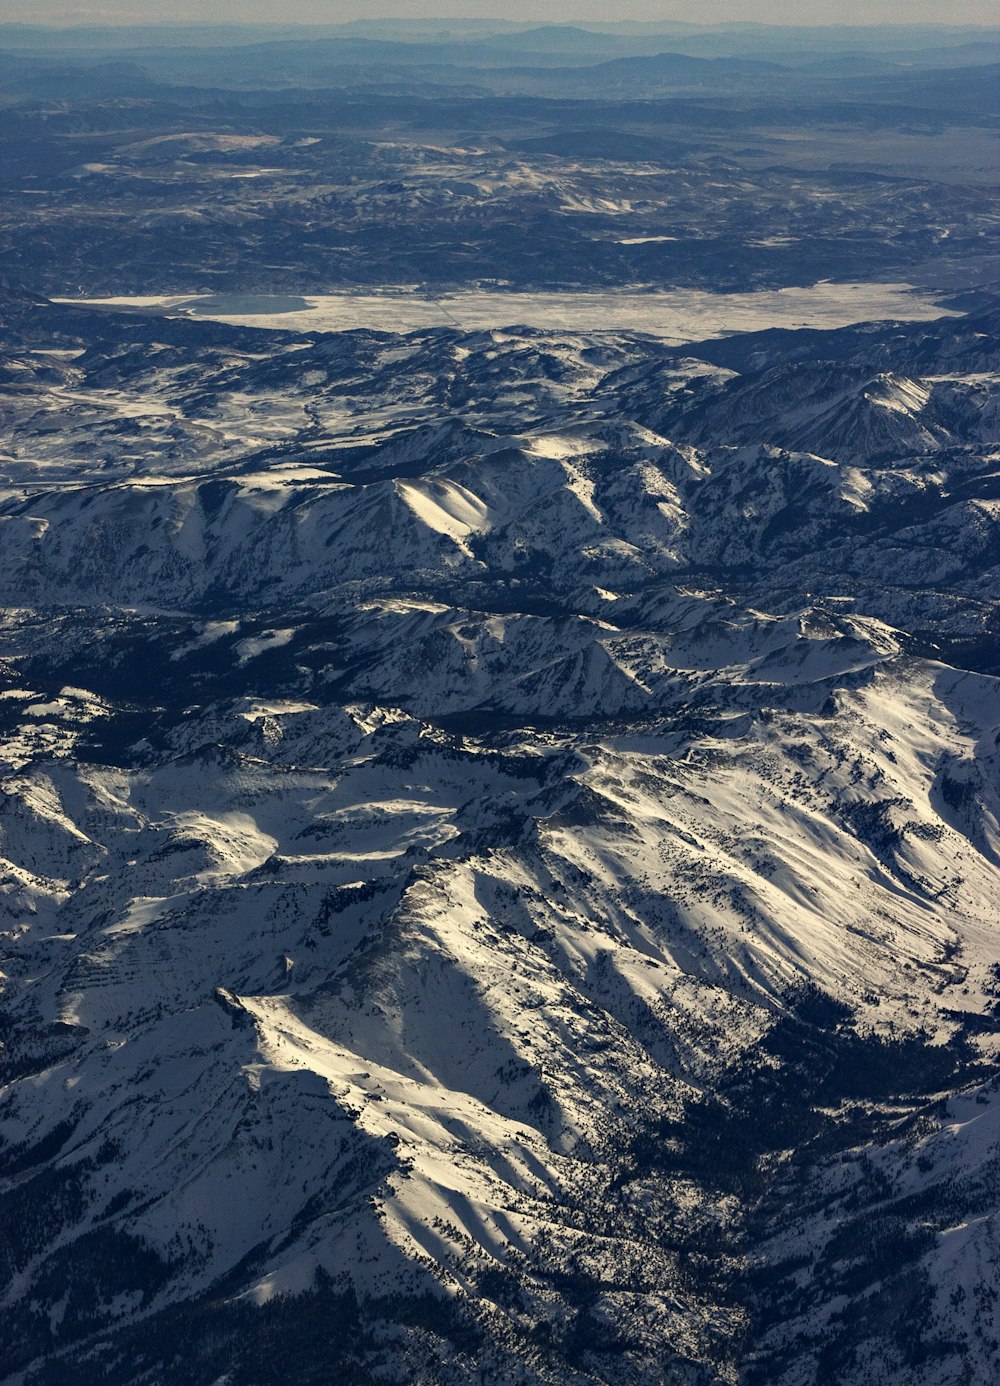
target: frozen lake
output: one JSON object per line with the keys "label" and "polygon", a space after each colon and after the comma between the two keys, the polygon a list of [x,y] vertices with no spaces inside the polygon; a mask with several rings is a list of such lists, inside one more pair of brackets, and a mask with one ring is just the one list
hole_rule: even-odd
{"label": "frozen lake", "polygon": [[251,328],[317,332],[364,328],[385,331],[406,331],[445,326],[476,330],[518,326],[555,331],[642,331],[677,343],[767,328],[832,328],[878,319],[929,320],[951,315],[930,296],[902,283],[818,283],[814,285],[743,293],[715,293],[699,290],[520,293],[472,290],[431,297],[417,288],[376,293],[341,293],[325,295],[189,295],[128,297],[56,301],[64,303],[205,318]]}

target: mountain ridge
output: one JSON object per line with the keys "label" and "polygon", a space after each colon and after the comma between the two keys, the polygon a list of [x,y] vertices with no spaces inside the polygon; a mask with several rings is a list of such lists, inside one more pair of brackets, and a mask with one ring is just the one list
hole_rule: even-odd
{"label": "mountain ridge", "polygon": [[[2,1155],[5,1386],[137,1386],[142,1379],[262,1386],[292,1373],[441,1381],[795,1383],[879,1370],[896,1386],[956,1382],[993,1360],[998,1326],[982,1289],[995,1283],[996,900],[1000,852],[998,678],[943,657],[996,637],[995,378],[897,377],[903,363],[977,352],[979,316],[672,347],[640,333],[472,332],[292,334],[20,304],[5,388],[10,411],[0,527],[4,566],[2,877],[4,932]],[[802,400],[820,423],[806,436],[793,411]],[[843,1297],[872,1309],[838,1320]]]}

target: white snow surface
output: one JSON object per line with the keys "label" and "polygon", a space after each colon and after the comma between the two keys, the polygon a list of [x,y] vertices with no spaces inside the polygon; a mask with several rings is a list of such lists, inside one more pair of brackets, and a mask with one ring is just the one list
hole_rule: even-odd
{"label": "white snow surface", "polygon": [[[482,330],[515,324],[551,331],[644,331],[679,343],[769,327],[834,327],[875,319],[925,320],[948,316],[950,311],[905,283],[821,282],[807,286],[729,294],[698,290],[531,292],[454,291],[429,298],[412,288],[374,294],[348,293],[302,296],[309,308],[302,310],[278,308],[272,313],[243,310],[236,296],[228,312],[224,297],[209,295],[126,296],[98,299],[58,299],[62,303],[196,316],[246,327],[301,331],[342,331],[360,328],[395,331],[457,325],[466,330]],[[624,245],[669,237],[629,238]]]}
{"label": "white snow surface", "polygon": [[[395,1380],[511,1379],[510,1334],[529,1383],[575,1380],[523,1343],[539,1322],[562,1343],[581,1306],[629,1345],[616,1381],[657,1381],[668,1344],[687,1383],[735,1381],[746,1310],[724,1293],[758,1257],[787,1280],[787,1311],[762,1334],[777,1386],[804,1384],[840,1308],[879,1294],[854,1263],[858,1222],[905,1230],[900,1258],[957,1346],[934,1386],[987,1370],[996,1317],[996,1090],[1000,869],[1000,679],[956,662],[995,630],[1000,502],[995,500],[995,380],[785,369],[764,379],[656,352],[645,318],[626,333],[492,331],[207,348],[195,373],[180,349],[123,351],[14,399],[0,513],[3,594],[0,894],[5,1072],[0,1117],[11,1162],[0,1192],[46,1232],[13,1252],[0,1315],[45,1303],[46,1352],[68,1359],[94,1345],[73,1337],[76,1274],[100,1287],[82,1307],[87,1335],[144,1333],[177,1307],[285,1309],[332,1285],[369,1307],[432,1295],[493,1325],[482,1363],[449,1362],[400,1319],[382,1343]],[[742,1084],[791,1076],[770,1116],[820,1122],[803,1174],[779,1140],[752,1169],[790,1210],[747,1248],[743,1186],[719,1176],[735,1142],[690,1149],[713,1133],[690,1113],[738,1109]],[[808,1082],[855,1042],[865,1062],[899,1052],[900,1078],[872,1092]],[[864,295],[820,285],[780,309],[852,322]],[[973,1079],[911,1089],[903,1058],[965,1055]],[[858,1333],[857,1360],[892,1386],[928,1386],[871,1334]],[[801,1008],[819,995],[839,1019],[809,1029]],[[916,300],[865,286],[867,314]],[[140,1290],[128,1282],[129,1257],[156,1264]],[[711,1273],[690,1263],[714,1246]],[[49,423],[66,409],[58,447]]]}

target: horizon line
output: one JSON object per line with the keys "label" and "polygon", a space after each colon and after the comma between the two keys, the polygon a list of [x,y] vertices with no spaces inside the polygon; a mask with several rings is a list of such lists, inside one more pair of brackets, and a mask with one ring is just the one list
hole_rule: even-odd
{"label": "horizon line", "polygon": [[57,20],[0,20],[0,29],[53,30],[166,29],[178,28],[211,30],[220,29],[337,29],[388,22],[421,25],[435,24],[470,25],[501,24],[528,32],[552,28],[607,29],[625,27],[640,29],[666,28],[704,30],[810,30],[905,29],[1000,32],[1000,23],[940,22],[901,20],[854,21],[849,23],[811,22],[784,23],[749,20],[723,20],[710,23],[678,20],[601,20],[578,18],[555,20],[510,20],[501,15],[473,16],[429,16],[422,18],[399,14],[382,14],[377,16],[337,21],[290,20],[286,21],[225,19],[214,20],[170,19],[115,19],[64,21]]}

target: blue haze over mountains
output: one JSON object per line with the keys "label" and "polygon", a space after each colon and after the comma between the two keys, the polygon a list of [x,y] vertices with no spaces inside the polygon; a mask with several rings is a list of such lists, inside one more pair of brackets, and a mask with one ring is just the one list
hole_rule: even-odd
{"label": "blue haze over mountains", "polygon": [[420,19],[326,25],[0,26],[0,762],[0,1384],[8,1386],[261,1386],[302,1382],[650,1386],[957,1386],[993,1380],[1000,1365],[1000,921],[1000,300],[996,251],[999,28],[526,23]]}

